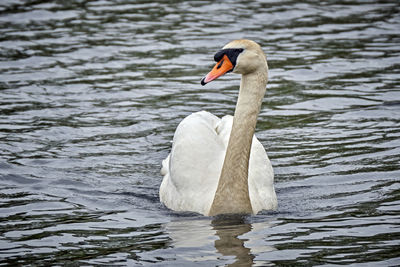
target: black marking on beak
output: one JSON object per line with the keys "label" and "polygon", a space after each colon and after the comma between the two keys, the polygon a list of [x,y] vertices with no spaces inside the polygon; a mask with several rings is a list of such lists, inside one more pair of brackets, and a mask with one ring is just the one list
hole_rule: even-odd
{"label": "black marking on beak", "polygon": [[224,60],[221,60],[221,61],[217,67],[217,69],[221,68],[222,64],[223,66]]}
{"label": "black marking on beak", "polygon": [[218,62],[222,59],[224,55],[228,55],[227,56],[235,68],[236,64],[237,58],[241,52],[242,53],[245,50],[241,48],[229,48],[227,49],[223,49],[217,52],[214,56],[214,60],[217,62]]}

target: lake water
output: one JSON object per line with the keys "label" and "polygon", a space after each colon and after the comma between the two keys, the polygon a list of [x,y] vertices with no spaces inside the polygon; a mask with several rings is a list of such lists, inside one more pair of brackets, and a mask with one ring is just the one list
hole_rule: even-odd
{"label": "lake water", "polygon": [[[190,1],[48,1],[2,0],[0,7],[0,265],[71,266],[85,265],[218,266],[302,266],[320,265],[391,266],[400,265],[400,5],[398,1]],[[172,212],[159,203],[158,190],[162,178],[159,172],[162,159],[168,155],[176,125],[191,112],[207,110],[219,116],[233,113],[240,77],[231,73],[203,88],[199,81],[214,66],[213,55],[228,41],[247,37],[260,43],[267,55],[270,69],[270,79],[255,134],[267,150],[275,170],[275,182],[279,203],[279,209],[254,216],[213,218]]]}

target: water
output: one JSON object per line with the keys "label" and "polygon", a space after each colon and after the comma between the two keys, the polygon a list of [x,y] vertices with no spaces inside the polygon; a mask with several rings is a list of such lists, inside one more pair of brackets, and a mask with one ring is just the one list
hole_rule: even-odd
{"label": "water", "polygon": [[[159,1],[19,1],[0,2],[0,265],[86,265],[225,266],[339,265],[394,266],[400,264],[400,7],[397,1],[313,1],[299,3],[295,1]],[[162,178],[159,172],[161,160],[168,155],[174,130],[179,122],[190,113],[205,109],[219,116],[233,113],[240,76],[230,74],[204,87],[200,86],[200,80],[213,66],[213,54],[229,41],[238,38],[252,39],[260,43],[268,56],[270,79],[257,127],[256,134],[267,150],[274,167],[279,210],[254,216],[213,218],[171,212],[158,202],[158,189]]]}

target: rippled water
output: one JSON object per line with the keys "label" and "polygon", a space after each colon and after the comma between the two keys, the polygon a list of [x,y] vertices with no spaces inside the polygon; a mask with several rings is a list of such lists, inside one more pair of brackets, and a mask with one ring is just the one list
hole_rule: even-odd
{"label": "rippled water", "polygon": [[[400,264],[400,8],[398,1],[312,1],[299,3],[295,1],[160,1],[9,1],[0,2],[0,265],[60,265],[64,264],[93,265],[113,264],[175,266],[196,264],[202,266],[239,266],[358,264],[393,266]],[[158,188],[162,178],[159,172],[161,160],[168,155],[175,127],[187,114],[204,109],[220,116],[233,113],[240,76],[230,74],[204,87],[200,86],[200,80],[213,64],[213,54],[231,39],[248,38],[259,42],[267,53],[270,69],[270,80],[257,127],[257,136],[267,150],[275,170],[279,209],[254,216],[234,218],[212,218],[171,212],[159,203]]]}

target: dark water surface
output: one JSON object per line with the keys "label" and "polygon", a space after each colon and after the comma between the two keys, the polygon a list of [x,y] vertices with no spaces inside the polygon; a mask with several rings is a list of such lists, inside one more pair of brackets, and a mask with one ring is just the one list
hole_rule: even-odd
{"label": "dark water surface", "polygon": [[[77,1],[47,1],[7,0],[0,3],[0,265],[88,265],[225,266],[242,266],[352,264],[359,266],[394,266],[400,264],[400,5],[398,1],[252,1]],[[270,69],[270,80],[257,127],[257,136],[267,150],[275,170],[279,207],[278,211],[240,218],[212,218],[171,212],[159,203],[158,190],[162,178],[159,172],[161,160],[169,153],[172,137],[177,124],[190,113],[204,109],[220,116],[233,113],[240,76],[231,74],[202,88],[200,80],[213,66],[213,54],[231,39],[248,38],[259,42],[267,53]]]}

